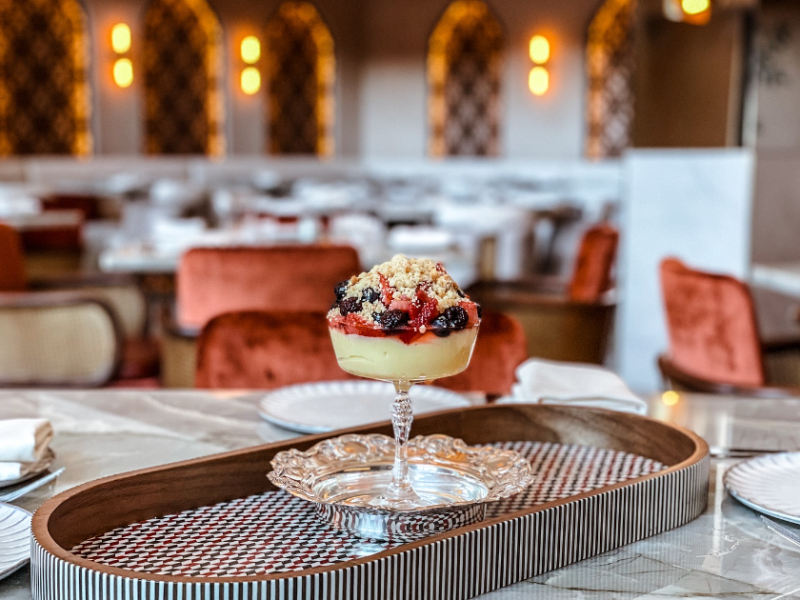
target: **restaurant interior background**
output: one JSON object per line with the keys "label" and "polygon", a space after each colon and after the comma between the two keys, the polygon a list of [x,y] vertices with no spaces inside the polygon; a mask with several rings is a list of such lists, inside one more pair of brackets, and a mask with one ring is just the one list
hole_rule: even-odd
{"label": "restaurant interior background", "polygon": [[[793,0],[487,0],[317,0],[313,2],[262,0],[32,0],[0,3],[0,217],[22,237],[27,279],[93,273],[128,277],[143,295],[147,333],[156,339],[160,374],[159,386],[192,386],[194,373],[193,331],[175,326],[173,277],[181,254],[191,246],[331,242],[354,244],[366,269],[398,252],[439,257],[462,284],[485,290],[553,275],[570,276],[583,231],[605,219],[621,232],[614,291],[602,300],[617,307],[602,359],[639,392],[661,387],[655,359],[668,345],[658,274],[660,259],[676,255],[692,266],[780,289],[770,268],[799,261],[800,187],[800,5]],[[770,310],[779,331],[797,333],[790,299]],[[4,314],[2,347],[25,343],[17,320]],[[582,337],[557,329],[543,336]],[[525,307],[513,306],[527,326]]]}

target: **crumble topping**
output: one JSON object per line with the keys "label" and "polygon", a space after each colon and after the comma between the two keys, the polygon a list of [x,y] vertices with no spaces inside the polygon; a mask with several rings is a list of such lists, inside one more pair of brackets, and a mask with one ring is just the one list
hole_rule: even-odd
{"label": "crumble topping", "polygon": [[388,331],[399,329],[407,325],[423,333],[429,329],[437,330],[439,335],[445,335],[445,330],[461,330],[470,323],[476,324],[479,320],[479,307],[468,298],[446,271],[442,264],[426,258],[418,259],[397,255],[390,260],[340,283],[335,288],[336,302],[328,314],[329,320],[356,319]]}

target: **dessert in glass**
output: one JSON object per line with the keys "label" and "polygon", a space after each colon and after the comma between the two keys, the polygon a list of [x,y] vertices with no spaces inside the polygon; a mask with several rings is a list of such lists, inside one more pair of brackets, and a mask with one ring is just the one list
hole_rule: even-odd
{"label": "dessert in glass", "polygon": [[409,398],[409,389],[413,384],[458,374],[468,366],[480,324],[480,307],[469,299],[440,264],[429,259],[414,259],[399,255],[391,260],[338,284],[335,289],[336,301],[328,314],[329,330],[338,362],[342,369],[355,375],[394,383],[397,394],[393,405],[392,418],[396,446],[391,482],[383,494],[372,502],[374,506],[395,510],[410,510],[426,506],[427,502],[415,493],[410,482],[407,458],[407,447],[413,415]]}

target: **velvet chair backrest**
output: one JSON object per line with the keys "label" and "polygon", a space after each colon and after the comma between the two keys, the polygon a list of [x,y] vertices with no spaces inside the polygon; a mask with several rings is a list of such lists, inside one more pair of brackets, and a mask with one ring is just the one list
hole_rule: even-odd
{"label": "velvet chair backrest", "polygon": [[177,274],[177,321],[180,328],[199,329],[212,318],[225,312],[249,310],[292,311],[327,311],[335,299],[333,289],[335,284],[361,271],[356,249],[348,246],[276,246],[270,247],[212,248],[194,248],[183,254]]}
{"label": "velvet chair backrest", "polygon": [[17,292],[24,291],[27,286],[27,281],[21,239],[15,230],[6,224],[0,223],[0,292]]}
{"label": "velvet chair backrest", "polygon": [[614,265],[618,243],[619,235],[617,229],[606,223],[600,223],[589,228],[584,234],[581,241],[572,277],[568,289],[568,295],[571,300],[583,302],[596,302],[601,298],[602,294],[610,289],[612,284],[612,270]]}
{"label": "velvet chair backrest", "polygon": [[693,376],[715,383],[757,387],[765,385],[765,374],[754,306],[749,289],[745,284],[733,277],[699,271],[687,267],[677,259],[667,258],[660,264],[660,276],[669,337],[669,358],[681,369]]}
{"label": "velvet chair backrest", "polygon": [[339,367],[331,342],[324,312],[286,312],[244,311],[227,313],[213,318],[203,329],[198,342],[196,384],[197,388],[269,389],[300,383],[354,378]]}
{"label": "velvet chair backrest", "polygon": [[528,358],[526,339],[523,327],[518,320],[507,314],[484,310],[474,351],[469,367],[463,372],[454,376],[435,381],[435,385],[458,391],[481,391],[493,396],[508,395],[515,380],[515,368]]}

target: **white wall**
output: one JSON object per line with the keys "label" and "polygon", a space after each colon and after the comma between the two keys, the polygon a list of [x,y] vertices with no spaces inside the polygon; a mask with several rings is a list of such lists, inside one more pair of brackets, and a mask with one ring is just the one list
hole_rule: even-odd
{"label": "white wall", "polygon": [[767,0],[762,5],[756,42],[761,57],[759,79],[757,86],[758,108],[756,188],[753,213],[753,263],[764,263],[800,260],[800,243],[798,236],[800,229],[800,96],[800,4],[794,0]]}
{"label": "white wall", "polygon": [[[584,104],[583,44],[586,28],[597,3],[585,0],[562,0],[558,2],[521,2],[513,0],[489,0],[488,3],[504,27],[506,48],[502,84],[502,106],[501,141],[502,155],[511,158],[543,158],[576,159],[583,155]],[[437,21],[448,4],[447,0],[369,0],[365,5],[363,32],[365,39],[361,76],[361,154],[366,157],[388,157],[421,158],[426,156],[428,132],[426,62],[427,40]],[[544,33],[552,41],[552,57],[548,65],[551,75],[551,89],[544,97],[534,97],[527,88],[527,75],[532,65],[527,53],[528,40],[534,33]]]}
{"label": "white wall", "polygon": [[[424,159],[427,155],[427,97],[426,64],[427,40],[435,24],[448,4],[447,0],[313,0],[335,37],[337,60],[336,146],[338,156]],[[506,31],[506,51],[502,85],[502,156],[510,158],[578,159],[583,155],[584,101],[583,44],[586,27],[597,4],[594,0],[561,0],[557,2],[522,2],[518,0],[487,0]],[[85,0],[91,33],[95,144],[95,153],[120,155],[140,153],[143,147],[141,37],[146,0]],[[224,71],[221,75],[226,100],[228,155],[262,154],[266,146],[264,93],[248,97],[239,89],[239,75],[243,65],[237,53],[242,38],[253,33],[263,38],[263,26],[280,1],[208,0],[220,18],[224,33]],[[134,85],[127,89],[117,89],[111,77],[110,28],[117,22],[129,23],[133,34]],[[527,56],[527,42],[533,33],[545,33],[552,40],[551,89],[545,97],[533,97],[527,89],[527,73],[532,65]]]}
{"label": "white wall", "polygon": [[620,253],[618,290],[620,299],[617,318],[616,359],[618,372],[634,390],[648,392],[658,389],[660,384],[656,363],[656,355],[667,350],[667,339],[658,273],[659,262],[665,257],[674,256],[699,269],[722,272],[743,278],[748,274],[750,265],[750,226],[754,159],[751,151],[742,149],[682,150],[631,150],[624,158],[624,186],[621,223],[623,233]]}

